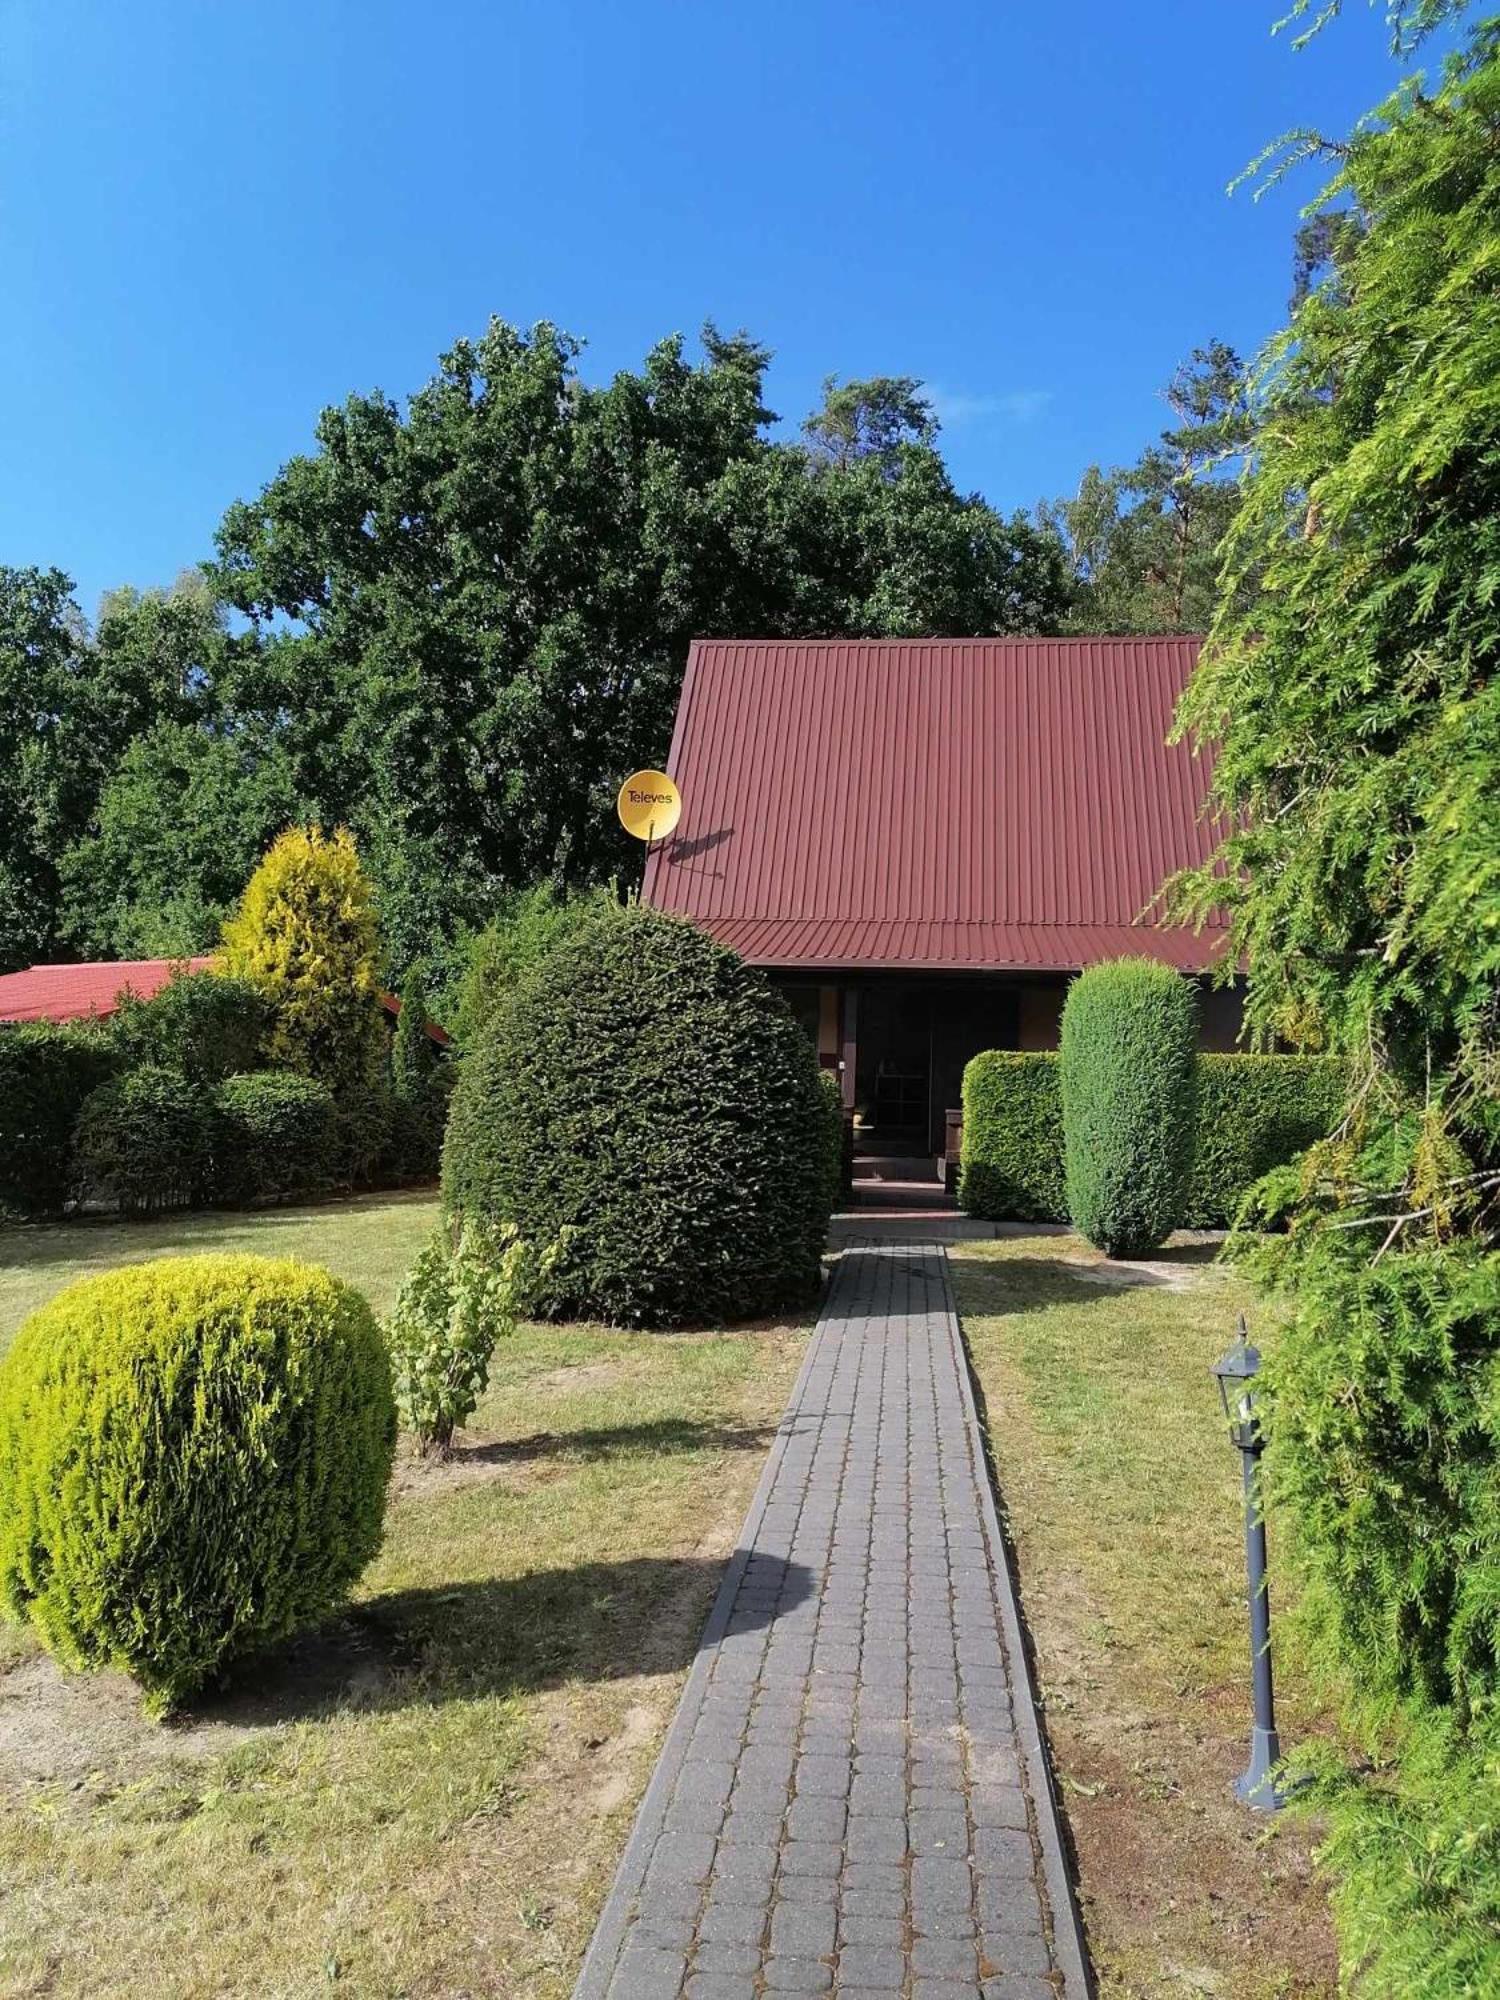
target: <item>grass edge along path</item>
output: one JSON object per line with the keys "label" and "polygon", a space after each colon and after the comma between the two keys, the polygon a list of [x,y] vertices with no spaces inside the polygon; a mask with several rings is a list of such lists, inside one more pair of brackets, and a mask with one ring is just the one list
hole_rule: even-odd
{"label": "grass edge along path", "polygon": [[[1080,1895],[1101,1994],[1116,2000],[1208,1993],[1230,2000],[1320,2000],[1336,1991],[1333,1933],[1307,1827],[1248,1814],[1228,1793],[1249,1744],[1249,1694],[1240,1482],[1209,1367],[1231,1340],[1237,1311],[1253,1307],[1246,1286],[1203,1245],[1180,1244],[1137,1266],[1111,1265],[1074,1236],[1013,1236],[949,1247],[950,1270],[988,1429],[1078,1869]],[[1280,1717],[1286,1742],[1315,1723],[1307,1695],[1278,1654]]]}

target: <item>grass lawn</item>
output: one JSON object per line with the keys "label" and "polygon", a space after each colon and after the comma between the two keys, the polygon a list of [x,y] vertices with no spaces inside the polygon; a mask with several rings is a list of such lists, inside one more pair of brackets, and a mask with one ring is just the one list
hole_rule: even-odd
{"label": "grass lawn", "polygon": [[292,1257],[321,1264],[359,1286],[379,1314],[389,1310],[406,1267],[436,1222],[436,1196],[426,1190],[291,1207],[274,1207],[239,1213],[210,1212],[128,1222],[104,1219],[58,1224],[0,1226],[0,1354],[24,1318],[48,1297],[83,1276],[157,1256],[222,1251]]}
{"label": "grass lawn", "polygon": [[[448,1466],[399,1460],[385,1546],[350,1611],[167,1729],[143,1724],[132,1689],[111,1677],[64,1679],[24,1633],[0,1634],[0,1991],[8,1995],[497,1995],[509,2000],[562,2000],[570,1987],[794,1373],[804,1328],[663,1336],[526,1328],[498,1353],[490,1394]],[[252,1247],[316,1258],[363,1286],[381,1308],[432,1218],[429,1199],[400,1197],[247,1216],[0,1232],[0,1341],[30,1306],[76,1275],[133,1257],[189,1248]]]}
{"label": "grass lawn", "polygon": [[[1112,1267],[1072,1236],[1023,1236],[956,1246],[951,1262],[963,1324],[979,1378],[1078,1864],[1084,1910],[1102,1993],[1113,1998],[1204,1994],[1254,2000],[1335,1992],[1333,1935],[1304,1827],[1260,1819],[1233,1802],[1228,1789],[1248,1750],[1249,1698],[1240,1480],[1208,1367],[1229,1344],[1248,1290],[1202,1246],[1170,1247],[1148,1266]],[[1284,1672],[1277,1693],[1284,1742],[1313,1724],[1304,1691]]]}

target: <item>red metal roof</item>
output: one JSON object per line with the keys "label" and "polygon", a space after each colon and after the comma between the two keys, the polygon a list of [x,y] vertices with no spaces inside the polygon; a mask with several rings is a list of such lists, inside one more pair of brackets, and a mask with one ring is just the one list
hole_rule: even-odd
{"label": "red metal roof", "polygon": [[[44,1020],[57,1023],[90,1018],[102,1019],[114,1013],[127,991],[137,999],[151,999],[180,968],[200,972],[213,964],[212,956],[198,956],[186,960],[162,959],[36,965],[21,971],[0,975],[0,1024]],[[450,1038],[438,1023],[428,1020],[425,1031],[436,1045],[447,1046]],[[384,1010],[394,1017],[400,1014],[400,998],[382,991],[380,998]]]}
{"label": "red metal roof", "polygon": [[198,957],[186,961],[165,959],[36,965],[22,971],[0,975],[0,1022],[44,1020],[59,1022],[95,1017],[103,1018],[115,1012],[126,991],[140,999],[152,998],[182,964],[197,972],[212,963],[208,957]]}
{"label": "red metal roof", "polygon": [[653,907],[685,914],[756,963],[774,966],[1069,970],[1122,953],[1143,952],[1190,971],[1207,968],[1223,946],[1221,924],[1197,934],[1140,921],[1166,875],[1211,853],[1213,830],[1199,817],[1212,760],[1164,743],[1176,702],[1199,652],[1196,638],[819,641],[696,641],[691,651],[668,764],[685,802],[676,834],[648,857],[643,896]]}

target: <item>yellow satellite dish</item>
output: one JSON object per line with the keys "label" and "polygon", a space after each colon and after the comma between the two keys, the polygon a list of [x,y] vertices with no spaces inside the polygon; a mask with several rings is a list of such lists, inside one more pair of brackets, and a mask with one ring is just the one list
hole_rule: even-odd
{"label": "yellow satellite dish", "polygon": [[673,780],[660,770],[646,769],[633,773],[621,786],[617,802],[618,816],[625,830],[634,837],[648,843],[667,837],[677,826],[682,810],[681,796]]}

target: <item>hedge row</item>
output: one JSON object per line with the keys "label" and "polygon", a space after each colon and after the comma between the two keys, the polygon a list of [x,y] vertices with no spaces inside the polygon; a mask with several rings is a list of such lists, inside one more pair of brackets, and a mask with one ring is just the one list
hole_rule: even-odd
{"label": "hedge row", "polygon": [[1248,1188],[1271,1168],[1286,1163],[1314,1142],[1328,1136],[1344,1107],[1346,1075],[1342,1061],[1332,1057],[1209,1053],[1199,1058],[1197,1148],[1186,1219],[1188,1227],[1221,1227],[1232,1222]]}
{"label": "hedge row", "polygon": [[[1199,1055],[1195,1163],[1184,1217],[1186,1227],[1223,1227],[1232,1222],[1244,1194],[1263,1174],[1327,1134],[1343,1099],[1343,1068],[1337,1058],[1216,1053]],[[965,1072],[963,1087],[964,1130],[959,1195],[962,1206],[977,1217],[1064,1222],[1068,1219],[1059,1062],[1056,1052],[989,1051],[974,1058]]]}
{"label": "hedge row", "polygon": [[429,1176],[435,1171],[440,1143],[440,1114],[371,1090],[337,1101],[324,1083],[285,1071],[265,1070],[234,1075],[209,1091],[165,1066],[147,1064],[110,1079],[85,1100],[78,1117],[71,1156],[70,1191],[79,1202],[107,1204],[134,1215],[176,1206],[235,1205]]}
{"label": "hedge row", "polygon": [[94,1029],[38,1023],[0,1028],[0,1213],[43,1215],[60,1211],[68,1196],[73,1132],[83,1103],[117,1069],[119,1058],[111,1042]]}
{"label": "hedge row", "polygon": [[309,1193],[333,1186],[367,1186],[435,1177],[439,1166],[449,1070],[439,1063],[404,1096],[388,1087],[350,1089],[334,1100],[325,1086],[287,1071],[261,1068],[267,1007],[246,983],[205,973],[177,976],[149,1001],[127,1000],[108,1023],[0,1025],[0,1214],[56,1215],[73,1199],[114,1204],[131,1213],[199,1202],[228,1203]]}
{"label": "hedge row", "polygon": [[990,1050],[975,1057],[966,1068],[962,1084],[963,1136],[958,1194],[961,1206],[977,1217],[1059,1222],[1067,1217],[1061,1094],[1057,1055]]}

